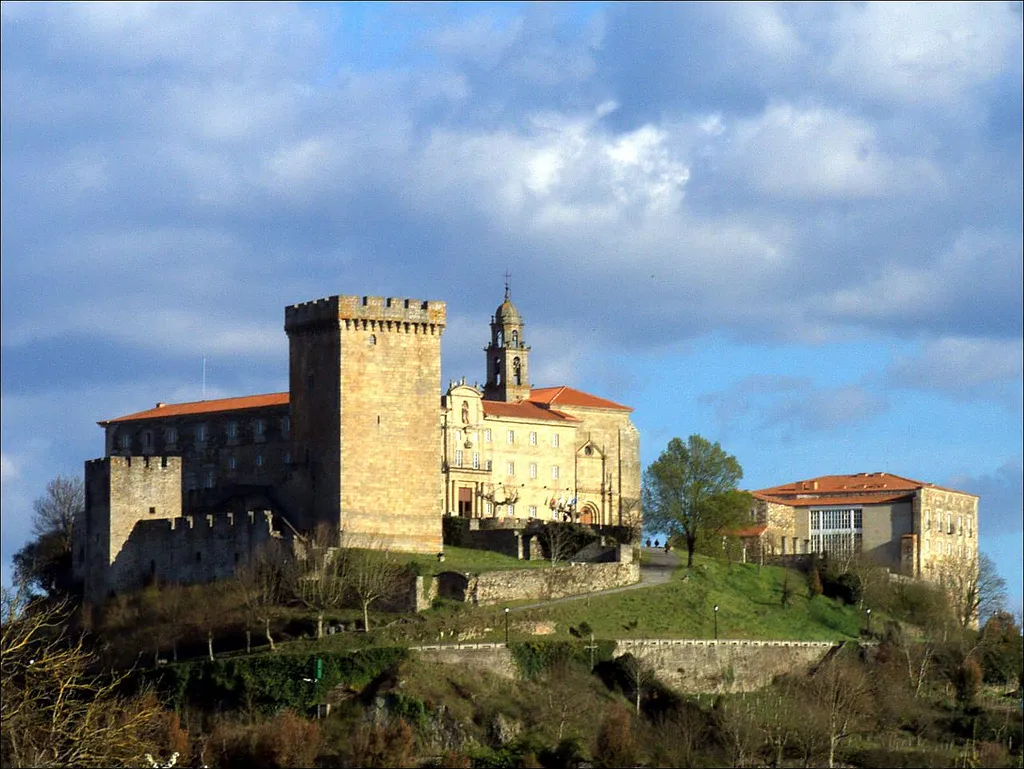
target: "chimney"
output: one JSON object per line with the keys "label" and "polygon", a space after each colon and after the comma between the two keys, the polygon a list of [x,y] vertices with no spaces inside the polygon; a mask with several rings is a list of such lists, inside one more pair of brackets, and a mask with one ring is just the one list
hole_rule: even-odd
{"label": "chimney", "polygon": [[167,404],[163,402],[157,402],[155,408],[158,409],[164,408]]}

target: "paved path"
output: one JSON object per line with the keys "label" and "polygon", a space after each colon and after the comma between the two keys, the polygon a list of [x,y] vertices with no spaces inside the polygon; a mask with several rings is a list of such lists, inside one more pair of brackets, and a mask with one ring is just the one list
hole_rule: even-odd
{"label": "paved path", "polygon": [[641,562],[641,577],[640,581],[631,585],[544,601],[509,608],[513,612],[543,607],[579,600],[664,584],[669,581],[674,571],[680,564],[680,559],[676,552],[665,552],[663,548],[642,548],[643,558]]}

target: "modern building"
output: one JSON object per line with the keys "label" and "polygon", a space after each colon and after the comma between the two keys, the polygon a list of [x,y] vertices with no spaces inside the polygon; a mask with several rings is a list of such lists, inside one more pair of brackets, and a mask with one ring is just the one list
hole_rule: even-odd
{"label": "modern building", "polygon": [[897,573],[938,581],[943,560],[978,558],[978,496],[882,472],[847,475],[827,475],[752,492],[755,501],[754,518],[763,529],[757,534],[768,550],[779,554],[830,553],[839,555],[860,552]]}

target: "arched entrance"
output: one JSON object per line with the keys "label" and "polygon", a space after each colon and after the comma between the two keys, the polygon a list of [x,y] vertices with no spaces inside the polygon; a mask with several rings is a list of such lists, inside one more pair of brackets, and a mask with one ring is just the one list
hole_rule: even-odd
{"label": "arched entrance", "polygon": [[578,520],[580,524],[593,524],[598,518],[598,509],[591,503],[587,503],[581,508]]}

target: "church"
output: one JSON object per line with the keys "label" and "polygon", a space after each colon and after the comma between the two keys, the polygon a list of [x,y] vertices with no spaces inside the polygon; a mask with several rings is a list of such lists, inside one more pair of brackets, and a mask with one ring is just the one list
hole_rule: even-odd
{"label": "church", "polygon": [[402,551],[441,553],[443,516],[515,520],[570,520],[597,525],[638,527],[641,515],[639,437],[628,407],[568,386],[534,388],[529,382],[530,354],[525,323],[505,286],[505,297],[491,319],[483,387],[460,381],[441,391],[441,339],[447,319],[445,302],[366,296],[334,296],[285,307],[285,331],[289,340],[289,391],[178,404],[159,402],[151,409],[98,422],[106,434],[104,458],[86,462],[86,510],[76,523],[73,563],[91,601],[140,586],[152,578],[196,583],[229,576],[262,540],[306,534],[322,524],[345,534],[347,544],[376,544]]}

